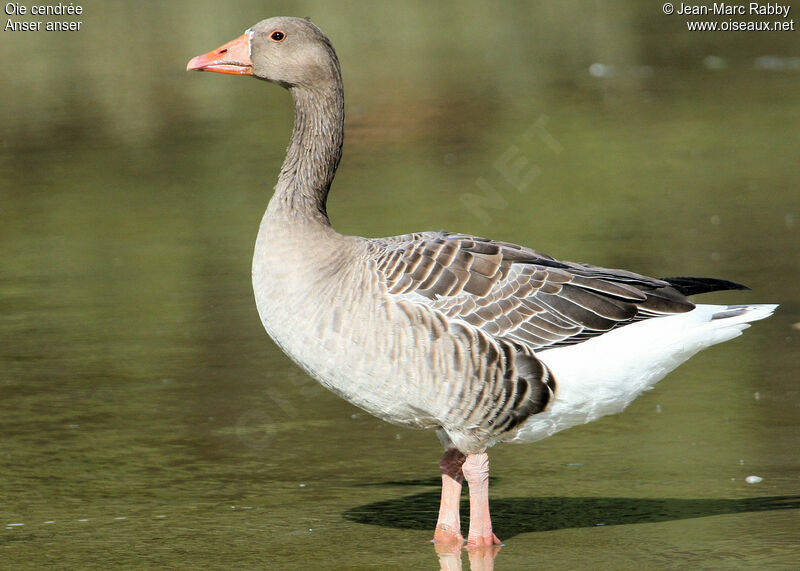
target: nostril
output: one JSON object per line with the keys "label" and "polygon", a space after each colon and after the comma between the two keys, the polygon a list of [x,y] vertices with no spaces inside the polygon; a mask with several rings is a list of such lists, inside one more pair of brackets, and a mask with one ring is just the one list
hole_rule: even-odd
{"label": "nostril", "polygon": [[227,53],[228,49],[226,48],[224,48],[220,50],[219,49],[218,54],[223,54]]}

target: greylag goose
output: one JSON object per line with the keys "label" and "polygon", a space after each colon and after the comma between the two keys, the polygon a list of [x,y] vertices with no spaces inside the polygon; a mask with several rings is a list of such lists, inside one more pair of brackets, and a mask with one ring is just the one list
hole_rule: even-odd
{"label": "greylag goose", "polygon": [[327,36],[307,19],[279,17],[261,21],[235,40],[188,62],[187,70],[254,76],[290,90],[296,112],[292,137],[273,194],[259,227],[251,275],[258,312],[268,334],[289,357],[327,388],[379,418],[402,426],[435,429],[446,451],[440,463],[442,495],[434,542],[462,544],[458,503],[464,478],[468,481],[470,504],[468,546],[500,544],[490,524],[487,449],[498,442],[533,442],[570,427],[621,411],[635,398],[701,349],[736,337],[752,321],[770,316],[776,305],[693,305],[686,296],[712,291],[748,288],[732,282],[707,278],[651,278],[632,272],[558,260],[523,246],[458,233],[426,232],[374,239],[338,234],[331,226],[325,204],[341,155],[344,124],[344,100],[339,61]]}

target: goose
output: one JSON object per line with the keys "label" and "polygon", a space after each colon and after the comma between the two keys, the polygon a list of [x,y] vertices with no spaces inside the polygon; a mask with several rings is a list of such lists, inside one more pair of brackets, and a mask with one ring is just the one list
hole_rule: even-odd
{"label": "goose", "polygon": [[458,233],[431,231],[381,238],[342,235],[333,229],[326,210],[327,197],[343,151],[344,99],[339,60],[329,39],[307,18],[277,17],[263,20],[232,41],[188,61],[187,70],[250,76],[280,85],[291,93],[295,115],[292,135],[278,179],[257,233],[251,277],[258,313],[269,336],[298,365],[328,389],[380,419],[402,426],[435,430],[445,450],[439,466],[442,479],[441,501],[433,542],[446,545],[463,545],[459,509],[463,481],[468,482],[470,515],[467,548],[498,545],[489,510],[489,447],[502,442],[532,442],[623,409],[634,399],[698,351],[738,336],[749,322],[769,317],[778,305],[694,305],[686,296],[714,291],[749,289],[742,285],[722,279],[682,277],[656,279],[633,272],[559,260],[524,246]]}

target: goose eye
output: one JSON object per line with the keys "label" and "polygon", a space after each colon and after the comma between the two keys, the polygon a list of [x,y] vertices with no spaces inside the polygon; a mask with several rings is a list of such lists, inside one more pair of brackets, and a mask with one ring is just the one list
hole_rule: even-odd
{"label": "goose eye", "polygon": [[276,42],[280,42],[284,40],[285,39],[285,35],[282,31],[278,30],[274,30],[270,35],[270,39]]}

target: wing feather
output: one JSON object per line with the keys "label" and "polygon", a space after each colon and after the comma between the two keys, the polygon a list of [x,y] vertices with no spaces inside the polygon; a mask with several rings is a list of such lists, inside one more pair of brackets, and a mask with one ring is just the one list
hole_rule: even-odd
{"label": "wing feather", "polygon": [[632,322],[691,310],[694,306],[685,296],[668,282],[627,271],[561,261],[536,251],[513,244],[464,235],[439,232],[427,232],[368,241],[376,270],[389,295],[410,303],[424,305],[443,314],[447,319],[465,322],[491,336],[504,339],[533,350],[577,343]]}

